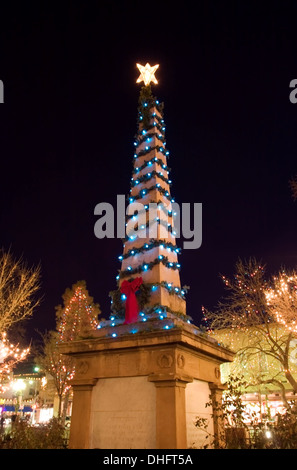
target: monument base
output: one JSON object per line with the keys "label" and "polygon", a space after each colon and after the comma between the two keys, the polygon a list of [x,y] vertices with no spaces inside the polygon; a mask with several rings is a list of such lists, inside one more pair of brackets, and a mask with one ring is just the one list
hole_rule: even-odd
{"label": "monument base", "polygon": [[196,416],[208,417],[211,423],[212,408],[204,408],[211,394],[215,394],[218,400],[223,388],[220,381],[220,364],[232,361],[234,355],[196,327],[168,314],[164,321],[153,317],[147,321],[129,325],[117,324],[108,324],[96,332],[94,337],[61,345],[61,352],[75,358],[76,366],[75,378],[73,382],[73,404],[69,447],[75,449],[175,449],[198,448],[203,445],[204,434],[194,425]]}

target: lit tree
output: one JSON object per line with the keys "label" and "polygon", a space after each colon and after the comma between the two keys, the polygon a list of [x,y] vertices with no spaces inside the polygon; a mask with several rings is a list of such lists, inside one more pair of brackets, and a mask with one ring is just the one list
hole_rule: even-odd
{"label": "lit tree", "polygon": [[7,335],[9,331],[21,322],[31,316],[35,308],[40,302],[36,298],[36,294],[39,288],[40,268],[29,268],[21,258],[17,260],[13,258],[10,252],[5,253],[3,249],[0,252],[0,390],[4,390],[8,382],[13,368],[15,364],[25,359],[29,353],[29,348],[21,349],[18,344],[15,345],[10,342]]}
{"label": "lit tree", "polygon": [[297,273],[293,271],[293,272],[289,274],[283,271],[278,274],[278,276],[273,276],[273,286],[265,291],[266,298],[270,314],[274,318],[276,322],[283,324],[287,330],[293,333],[297,333]]}
{"label": "lit tree", "polygon": [[75,370],[72,358],[60,354],[58,347],[60,341],[58,332],[52,331],[42,335],[43,343],[42,354],[35,358],[36,362],[53,378],[54,385],[58,396],[58,417],[61,418],[63,397],[64,397],[68,394],[71,387],[70,382],[73,379]]}
{"label": "lit tree", "polygon": [[2,333],[2,336],[0,342],[0,392],[4,392],[7,388],[11,378],[11,373],[14,366],[19,362],[23,361],[29,354],[30,348],[20,349],[18,345],[11,344],[8,339],[6,333]]}
{"label": "lit tree", "polygon": [[[95,331],[98,325],[98,316],[100,312],[99,304],[94,304],[93,299],[89,294],[87,290],[85,281],[80,281],[73,285],[71,289],[68,288],[63,295],[63,305],[56,306],[56,331],[47,334],[43,336],[43,341],[44,345],[42,355],[36,359],[42,366],[53,378],[59,400],[58,413],[59,418],[65,418],[67,405],[71,386],[70,382],[74,378],[75,370],[74,362],[72,358],[68,356],[60,354],[58,344],[89,336]],[[64,407],[62,413],[62,402],[64,402]]]}
{"label": "lit tree", "polygon": [[98,304],[93,304],[93,298],[89,296],[89,294],[86,288],[86,281],[79,281],[71,287],[73,289],[67,289],[62,297],[64,302],[64,306],[59,305],[56,309],[57,325],[57,330],[59,334],[59,342],[65,342],[70,341],[89,335],[93,331],[97,329],[98,323],[98,316],[101,312]]}
{"label": "lit tree", "polygon": [[292,387],[293,391],[297,393],[297,383],[293,375],[297,373],[297,362],[294,358],[296,344],[293,333],[273,317],[271,309],[267,304],[266,293],[270,291],[271,287],[265,277],[265,268],[254,259],[250,259],[246,264],[239,260],[236,266],[236,273],[233,279],[222,277],[229,294],[214,312],[204,311],[204,316],[211,334],[237,353],[232,369],[233,373],[238,374],[243,373],[246,381],[260,391],[262,386],[277,386],[281,392],[285,406],[289,406],[286,399],[286,384]]}

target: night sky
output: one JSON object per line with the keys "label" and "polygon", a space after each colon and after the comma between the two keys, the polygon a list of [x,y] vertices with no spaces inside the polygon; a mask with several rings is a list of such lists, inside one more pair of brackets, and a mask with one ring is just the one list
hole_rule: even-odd
{"label": "night sky", "polygon": [[269,275],[284,267],[294,269],[297,263],[297,204],[291,196],[289,181],[297,172],[297,105],[289,102],[290,81],[297,78],[297,3],[288,1],[252,2],[216,2],[208,0],[199,2],[71,2],[61,5],[27,2],[13,4],[5,9],[1,6],[0,33],[0,78],[4,84],[4,103],[0,107],[1,202],[0,221],[0,245],[18,257],[22,255],[29,265],[41,263],[43,301],[27,325],[29,340],[39,330],[55,328],[55,306],[61,303],[63,291],[78,280],[85,279],[89,292],[100,305],[103,317],[109,317],[109,291],[116,288],[115,277],[120,266],[118,256],[122,251],[122,241],[117,239],[97,239],[94,234],[94,208],[100,201],[115,204],[117,194],[129,194],[136,128],[137,104],[140,86],[135,83],[139,75],[135,63],[161,64],[156,74],[160,84],[153,86],[153,92],[164,105],[167,147],[170,151],[172,194],[178,202],[203,202],[203,241],[200,250],[184,250],[179,258],[181,265],[181,282],[191,287],[187,297],[187,313],[200,325],[202,304],[212,310],[225,292],[219,274],[232,275],[238,258],[247,259],[253,255],[267,265]]}

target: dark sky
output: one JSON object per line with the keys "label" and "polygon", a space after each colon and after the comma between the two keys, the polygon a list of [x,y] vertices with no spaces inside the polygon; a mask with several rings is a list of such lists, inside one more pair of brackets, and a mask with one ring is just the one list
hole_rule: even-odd
{"label": "dark sky", "polygon": [[182,285],[191,285],[187,298],[187,312],[199,325],[202,304],[213,309],[224,292],[218,273],[232,275],[237,260],[254,256],[266,263],[269,274],[278,271],[280,267],[295,268],[297,257],[297,203],[292,200],[288,180],[297,173],[297,106],[289,101],[289,82],[297,76],[297,3],[288,1],[252,2],[225,2],[209,0],[198,2],[63,2],[63,6],[44,2],[15,2],[1,12],[0,29],[0,79],[4,81],[5,101],[0,108],[1,201],[0,224],[0,244],[17,256],[23,255],[29,264],[41,264],[43,302],[28,324],[28,336],[33,335],[35,327],[40,330],[55,328],[55,306],[61,303],[63,291],[78,280],[85,279],[90,293],[101,306],[103,316],[108,317],[110,301],[107,293],[116,287],[115,277],[120,266],[117,258],[123,248],[120,240],[96,239],[94,235],[94,206],[100,202],[115,203],[117,194],[129,194],[139,87],[135,82],[138,76],[135,62],[161,64],[157,74],[159,83],[152,91],[164,104],[167,146],[170,151],[172,193],[177,202],[203,202],[203,244],[199,250],[184,250],[180,257]]}

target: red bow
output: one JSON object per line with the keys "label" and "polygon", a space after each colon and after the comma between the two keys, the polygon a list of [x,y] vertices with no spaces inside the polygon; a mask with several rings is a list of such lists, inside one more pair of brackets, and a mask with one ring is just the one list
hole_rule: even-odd
{"label": "red bow", "polygon": [[138,304],[135,293],[143,282],[142,277],[137,277],[130,282],[126,280],[122,281],[120,292],[126,295],[126,300],[125,319],[124,324],[127,324],[137,322],[139,310]]}

